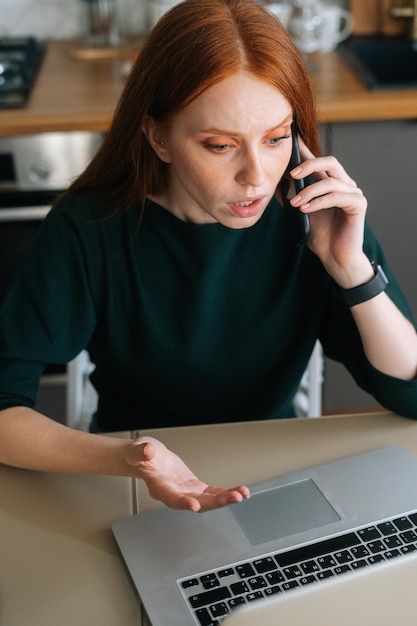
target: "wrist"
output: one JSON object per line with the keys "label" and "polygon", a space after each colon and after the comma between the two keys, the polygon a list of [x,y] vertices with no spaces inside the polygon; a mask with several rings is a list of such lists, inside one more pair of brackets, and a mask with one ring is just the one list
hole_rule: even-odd
{"label": "wrist", "polygon": [[339,287],[339,291],[342,298],[346,305],[350,308],[374,298],[385,290],[388,284],[388,280],[381,266],[373,261],[369,261],[373,272],[371,278],[360,284],[352,287],[346,288]]}

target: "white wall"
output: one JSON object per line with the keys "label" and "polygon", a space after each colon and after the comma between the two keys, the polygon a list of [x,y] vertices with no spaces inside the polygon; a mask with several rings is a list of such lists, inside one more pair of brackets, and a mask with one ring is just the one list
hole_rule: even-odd
{"label": "white wall", "polygon": [[[42,39],[60,39],[75,38],[83,35],[87,30],[88,21],[87,16],[88,3],[84,0],[0,0],[0,36],[32,35]],[[120,29],[123,34],[129,36],[146,32],[147,26],[147,19],[146,0],[116,0]]]}

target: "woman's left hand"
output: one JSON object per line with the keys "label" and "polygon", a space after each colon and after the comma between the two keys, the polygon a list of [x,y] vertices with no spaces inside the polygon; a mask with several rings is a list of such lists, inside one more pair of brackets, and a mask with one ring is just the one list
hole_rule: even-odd
{"label": "woman's left hand", "polygon": [[306,187],[290,201],[292,206],[310,215],[311,231],[307,244],[312,251],[319,256],[328,273],[342,286],[350,287],[348,273],[356,267],[363,266],[364,260],[363,246],[364,226],[367,202],[362,192],[337,160],[333,156],[315,157],[300,138],[300,150],[303,162],[291,171],[291,176],[296,179],[311,176],[317,181]]}

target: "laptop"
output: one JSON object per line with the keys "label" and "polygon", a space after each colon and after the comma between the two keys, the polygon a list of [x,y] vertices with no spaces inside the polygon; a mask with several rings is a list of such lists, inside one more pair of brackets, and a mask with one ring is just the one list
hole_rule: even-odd
{"label": "laptop", "polygon": [[[405,448],[393,446],[353,456],[286,475],[251,487],[251,498],[239,504],[201,514],[173,510],[162,507],[117,520],[112,527],[114,535],[152,626],[242,626],[249,623],[262,625],[273,624],[276,607],[340,587],[340,594],[355,577],[371,578],[387,568],[409,566],[417,549],[417,461]],[[261,615],[272,610],[272,621]]]}
{"label": "laptop", "polygon": [[417,556],[412,556],[376,565],[372,570],[362,569],[353,576],[339,577],[318,585],[308,587],[301,593],[291,593],[282,595],[276,599],[250,605],[232,612],[224,620],[220,626],[319,626],[416,626],[417,622],[416,608],[414,602],[417,573]]}

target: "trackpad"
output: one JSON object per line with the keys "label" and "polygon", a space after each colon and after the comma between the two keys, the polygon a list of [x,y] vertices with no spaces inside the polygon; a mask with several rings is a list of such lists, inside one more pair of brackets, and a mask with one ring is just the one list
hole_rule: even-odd
{"label": "trackpad", "polygon": [[230,509],[251,544],[255,545],[282,538],[325,525],[341,519],[311,478],[257,493],[238,505],[235,505]]}

